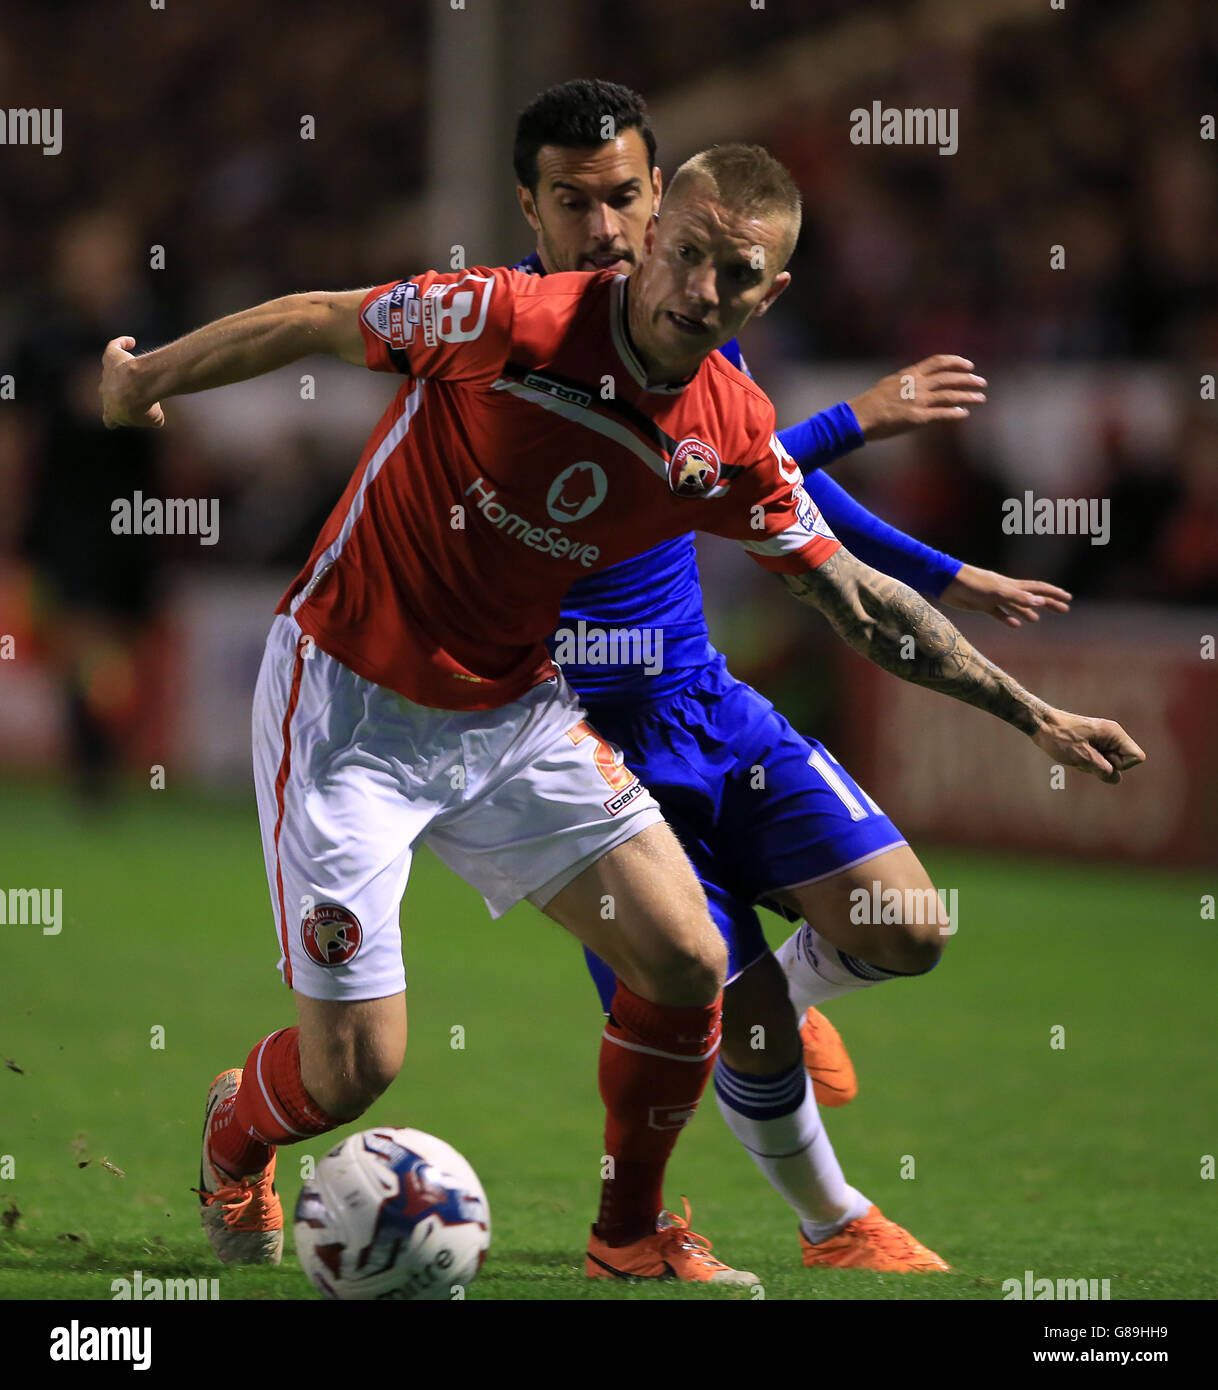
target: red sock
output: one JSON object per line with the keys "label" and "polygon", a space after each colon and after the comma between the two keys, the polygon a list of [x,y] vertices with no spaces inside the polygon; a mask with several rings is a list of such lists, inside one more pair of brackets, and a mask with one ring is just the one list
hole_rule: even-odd
{"label": "red sock", "polygon": [[212,1119],[210,1146],[213,1161],[231,1176],[240,1177],[260,1172],[269,1164],[273,1146],[293,1143],[332,1130],[345,1122],[328,1117],[306,1092],[301,1078],[298,1026],[276,1032],[255,1045],[245,1063],[241,1083],[236,1095],[216,1108]]}
{"label": "red sock", "polygon": [[662,1207],[662,1184],[666,1164],[682,1127],[691,1118],[714,1065],[721,1029],[721,994],[712,1005],[690,1007],[655,1004],[636,995],[619,980],[600,1053],[599,1078],[601,1094],[608,1112],[605,1135],[605,1152],[613,1161],[613,1176],[604,1180],[596,1232],[609,1245],[625,1245],[652,1233]]}

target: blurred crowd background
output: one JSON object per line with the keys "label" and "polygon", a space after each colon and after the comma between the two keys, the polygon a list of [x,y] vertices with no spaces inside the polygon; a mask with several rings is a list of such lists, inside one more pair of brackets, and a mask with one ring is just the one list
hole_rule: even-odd
{"label": "blurred crowd background", "polygon": [[[933,351],[963,352],[991,381],[991,402],[963,427],[935,428],[852,455],[836,475],[884,518],[973,563],[1065,583],[1080,602],[1062,643],[1101,650],[1114,629],[1160,639],[1173,632],[1194,661],[1218,595],[1218,408],[1202,383],[1218,366],[1218,145],[1202,124],[1218,112],[1218,8],[1209,0],[1109,0],[1052,10],[1046,0],[827,0],[799,5],[728,0],[597,0],[390,4],[309,0],[225,0],[122,11],[66,0],[43,0],[0,21],[0,88],[10,106],[63,108],[62,153],[0,146],[0,379],[12,375],[11,400],[0,395],[0,630],[17,636],[18,661],[0,664],[0,760],[66,761],[85,789],[99,787],[118,756],[145,763],[150,749],[174,746],[200,775],[231,770],[231,758],[204,749],[231,685],[242,702],[270,603],[306,555],[393,383],[319,366],[314,398],[299,400],[298,377],[170,405],[171,428],[152,437],[102,431],[95,398],[100,348],[121,331],[148,349],[216,316],[296,289],[374,284],[433,265],[456,242],[470,263],[509,263],[533,247],[513,202],[508,149],[515,112],[541,87],[580,74],[623,81],[648,97],[666,173],[703,144],[737,139],[763,142],[791,168],[805,196],[805,221],[788,296],[744,343],[785,424]],[[826,643],[762,576],[719,548],[704,553],[714,630],[738,665],[799,717],[848,732],[851,697]],[[109,536],[111,499],[144,494],[220,498],[221,544]],[[1000,529],[1002,499],[1037,493],[1110,499],[1112,539],[1009,537]],[[958,108],[959,151],[850,143],[852,109],[884,106]],[[462,221],[462,181],[483,215]],[[192,675],[203,666],[218,684],[204,697]]]}

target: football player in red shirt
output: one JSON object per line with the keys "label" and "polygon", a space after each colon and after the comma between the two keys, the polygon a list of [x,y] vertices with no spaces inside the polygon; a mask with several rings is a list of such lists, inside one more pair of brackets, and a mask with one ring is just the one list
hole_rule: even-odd
{"label": "football player in red shirt", "polygon": [[356,1119],[399,1071],[407,1027],[397,914],[415,844],[425,841],[483,894],[494,916],[527,897],[602,957],[619,978],[599,1066],[611,1165],[594,1239],[632,1252],[631,1271],[732,1283],[754,1279],[717,1261],[681,1227],[656,1230],[665,1162],[714,1065],[726,956],[695,877],[654,802],[593,731],[544,651],[566,587],[577,577],[695,528],[731,537],[827,617],[843,638],[889,671],[989,710],[1026,732],[1051,758],[1113,781],[1145,757],[1118,725],[1051,709],[991,664],[919,595],[854,560],[832,537],[775,437],[773,408],[754,383],[713,352],[782,294],[799,222],[798,195],[786,171],[760,149],[715,149],[674,186],[633,280],[608,273],[536,277],[499,269],[424,275],[364,292],[292,295],[220,321],[140,358],[130,337],[112,340],[103,356],[102,413],[108,426],[163,424],[162,399],[246,379],[319,351],[406,376],[273,624],[255,698],[255,766],[264,848],[286,979],[294,988],[299,1022],[256,1043],[243,1070],[222,1073],[208,1094],[201,1189],[205,1227],[221,1259],[275,1263],[282,1248],[282,1215],[273,1188],[274,1149]]}

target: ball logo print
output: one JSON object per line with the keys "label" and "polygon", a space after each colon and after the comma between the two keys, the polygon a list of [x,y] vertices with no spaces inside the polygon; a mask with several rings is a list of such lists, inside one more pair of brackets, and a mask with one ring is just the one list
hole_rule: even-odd
{"label": "ball logo print", "polygon": [[704,494],[714,488],[720,476],[720,460],[715,450],[696,438],[691,437],[681,441],[673,452],[669,467],[669,480],[672,491],[681,496],[694,496]]}
{"label": "ball logo print", "polygon": [[584,461],[574,464],[563,470],[554,480],[547,495],[547,512],[552,519],[561,522],[575,522],[584,519],[599,507],[607,494],[608,482],[605,472],[597,463]]}
{"label": "ball logo print", "polygon": [[405,1217],[416,1220],[434,1211],[442,1215],[451,1195],[439,1180],[434,1170],[421,1160],[403,1174],[400,1195],[396,1205]]}
{"label": "ball logo print", "polygon": [[347,964],[356,956],[362,943],[363,935],[361,926],[354,914],[339,905],[326,903],[318,906],[306,915],[301,924],[301,940],[307,954],[313,962],[324,967],[334,967]]}
{"label": "ball logo print", "polygon": [[445,1300],[472,1281],[482,1267],[490,1242],[490,1211],[480,1181],[470,1164],[446,1142],[417,1130],[382,1127],[352,1135],[329,1152],[301,1191],[295,1210],[294,1239],[303,1270],[323,1298],[338,1300]]}

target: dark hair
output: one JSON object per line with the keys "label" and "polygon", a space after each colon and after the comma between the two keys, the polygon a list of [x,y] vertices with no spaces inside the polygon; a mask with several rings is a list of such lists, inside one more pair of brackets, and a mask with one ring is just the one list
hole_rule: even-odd
{"label": "dark hair", "polygon": [[638,129],[647,149],[649,173],[655,166],[656,143],[643,98],[632,90],[615,83],[592,79],[575,79],[550,88],[536,96],[518,117],[513,150],[513,162],[518,182],[535,192],[538,178],[537,153],[541,147],[549,145],[565,148],[592,148],[606,143],[606,117],[611,122],[612,140],[628,129]]}

